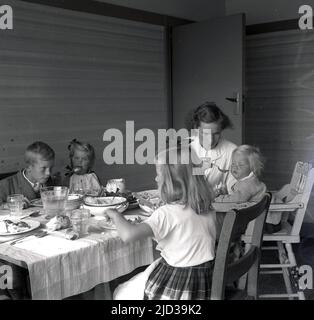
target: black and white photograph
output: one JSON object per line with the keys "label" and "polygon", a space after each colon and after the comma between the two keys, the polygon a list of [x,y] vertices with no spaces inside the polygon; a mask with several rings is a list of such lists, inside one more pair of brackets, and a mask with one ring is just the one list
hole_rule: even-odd
{"label": "black and white photograph", "polygon": [[[0,0],[0,307],[7,301],[31,301],[108,300],[107,313],[112,316],[162,317],[174,315],[189,316],[205,316],[202,300],[314,300],[313,278],[314,252],[314,0]],[[168,302],[154,306],[148,300]]]}

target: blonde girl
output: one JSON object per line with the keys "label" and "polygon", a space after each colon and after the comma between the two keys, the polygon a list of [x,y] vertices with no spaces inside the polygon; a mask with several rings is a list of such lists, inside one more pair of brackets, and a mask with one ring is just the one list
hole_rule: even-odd
{"label": "blonde girl", "polygon": [[236,183],[231,186],[231,192],[227,195],[222,195],[217,198],[216,197],[216,201],[237,202],[260,201],[264,195],[266,191],[266,185],[259,180],[260,175],[263,168],[263,159],[259,149],[256,147],[248,145],[241,145],[234,150],[232,154],[232,160],[230,169],[232,176],[236,179]]}
{"label": "blonde girl", "polygon": [[93,146],[88,143],[79,141],[75,139],[70,142],[68,148],[69,152],[70,164],[69,170],[70,168],[69,180],[68,184],[69,186],[70,192],[77,192],[93,194],[99,194],[102,189],[100,182],[96,174],[91,170],[94,164],[95,158],[95,152]]}
{"label": "blonde girl", "polygon": [[[130,224],[121,214],[113,210],[107,211],[108,215],[116,225],[120,237],[126,242],[133,241],[147,237],[153,237],[157,244],[157,248],[160,252],[161,258],[155,261],[147,270],[145,281],[143,288],[142,299],[209,299],[210,295],[211,281],[215,255],[214,251],[216,236],[215,213],[212,209],[211,203],[214,197],[213,190],[203,175],[193,175],[193,163],[197,163],[195,153],[189,147],[182,147],[165,150],[157,156],[156,165],[156,180],[161,198],[166,204],[159,208],[145,221],[137,225]],[[130,299],[134,298],[134,291],[131,286],[124,286],[125,290],[131,291]],[[136,286],[138,291],[141,286]]]}

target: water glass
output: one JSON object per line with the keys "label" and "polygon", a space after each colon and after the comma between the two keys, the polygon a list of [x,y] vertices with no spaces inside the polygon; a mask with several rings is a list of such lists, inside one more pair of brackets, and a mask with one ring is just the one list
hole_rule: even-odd
{"label": "water glass", "polygon": [[125,180],[126,179],[120,178],[118,179],[112,179],[107,182],[106,187],[107,192],[117,192],[117,190],[121,193],[125,192],[126,187]]}
{"label": "water glass", "polygon": [[89,222],[90,216],[91,218],[90,210],[86,209],[76,209],[78,210],[73,210],[71,216],[71,220],[73,231],[77,232],[81,236],[88,235]]}
{"label": "water glass", "polygon": [[68,195],[68,191],[69,191],[67,187],[59,186],[54,186],[49,187],[45,187],[40,190],[41,197],[43,205],[44,210],[46,214],[46,218],[51,218],[57,215],[64,215],[65,213],[65,208]]}
{"label": "water glass", "polygon": [[22,215],[23,206],[24,202],[24,196],[21,194],[12,194],[7,197],[7,203],[10,210],[10,214],[13,216],[18,216]]}

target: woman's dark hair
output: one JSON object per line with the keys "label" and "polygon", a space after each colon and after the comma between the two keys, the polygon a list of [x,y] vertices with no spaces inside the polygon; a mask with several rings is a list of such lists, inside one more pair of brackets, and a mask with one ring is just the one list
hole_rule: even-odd
{"label": "woman's dark hair", "polygon": [[232,123],[227,115],[223,113],[217,105],[213,102],[206,102],[196,108],[189,113],[186,119],[186,125],[189,130],[199,128],[201,122],[207,123],[211,123],[215,122],[220,124],[221,130],[228,128],[232,128]]}

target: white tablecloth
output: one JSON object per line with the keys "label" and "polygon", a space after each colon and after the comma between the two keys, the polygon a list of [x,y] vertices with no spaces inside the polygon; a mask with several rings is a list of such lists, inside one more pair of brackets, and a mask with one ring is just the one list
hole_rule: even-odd
{"label": "white tablecloth", "polygon": [[[4,236],[0,240],[0,258],[4,259],[8,257],[25,262],[28,267],[31,287],[32,299],[61,299],[81,293],[91,289],[99,284],[110,281],[116,278],[129,273],[138,267],[150,264],[154,260],[153,253],[153,244],[151,239],[147,239],[130,243],[123,243],[115,230],[101,230],[96,228],[90,229],[91,233],[87,236],[74,241],[65,239],[64,231],[59,231],[42,238],[31,238],[13,246],[8,243],[2,243]],[[133,210],[132,214],[138,214],[140,211]],[[42,217],[36,219],[40,220]]]}

